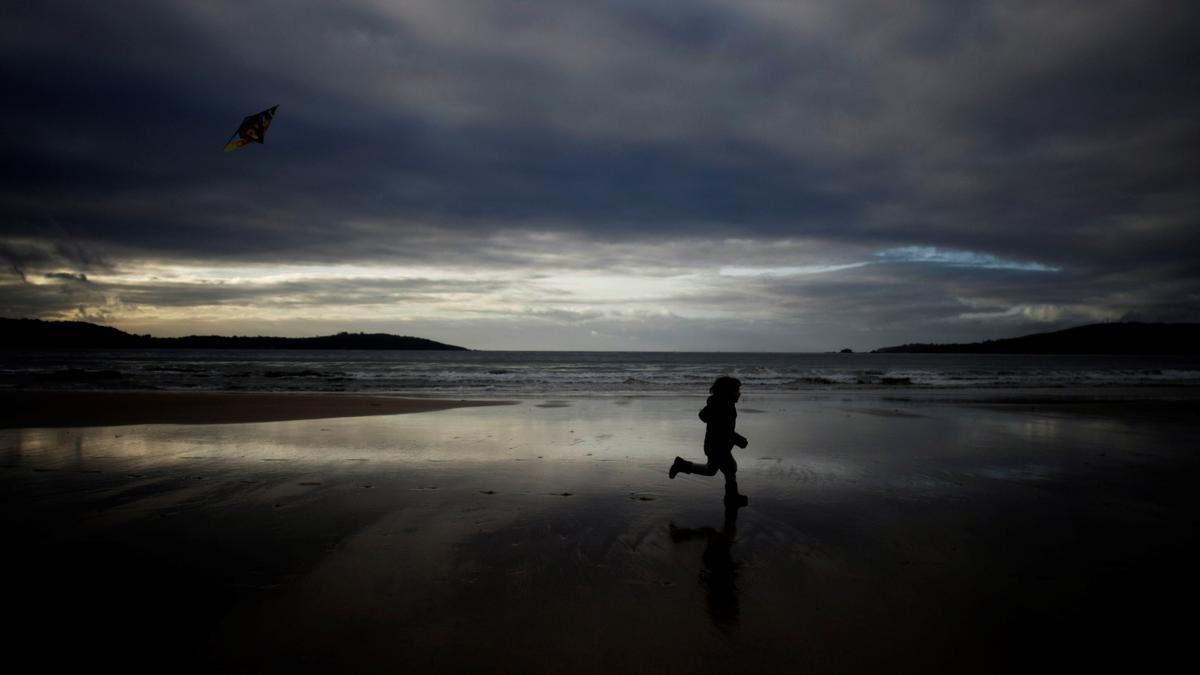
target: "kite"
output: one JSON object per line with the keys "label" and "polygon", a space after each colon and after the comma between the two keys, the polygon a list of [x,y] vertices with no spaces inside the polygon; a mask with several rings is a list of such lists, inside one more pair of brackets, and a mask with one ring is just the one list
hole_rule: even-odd
{"label": "kite", "polygon": [[224,152],[229,153],[252,142],[263,144],[265,134],[273,118],[278,105],[276,105],[259,113],[245,117],[237,130],[230,138],[224,148]]}

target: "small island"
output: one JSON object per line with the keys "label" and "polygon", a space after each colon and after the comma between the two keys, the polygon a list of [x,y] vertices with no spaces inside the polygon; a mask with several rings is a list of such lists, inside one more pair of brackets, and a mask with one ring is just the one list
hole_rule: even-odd
{"label": "small island", "polygon": [[385,334],[352,333],[342,332],[335,335],[299,338],[198,335],[173,338],[164,338],[132,334],[110,327],[79,321],[46,321],[34,319],[0,319],[0,350],[89,349],[247,349],[263,350],[278,349],[327,350],[445,350],[470,351],[463,347],[446,344],[423,338]]}

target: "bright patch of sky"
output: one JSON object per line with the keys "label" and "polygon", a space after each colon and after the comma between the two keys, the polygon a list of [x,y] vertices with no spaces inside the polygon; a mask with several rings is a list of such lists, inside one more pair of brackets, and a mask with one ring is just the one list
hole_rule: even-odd
{"label": "bright patch of sky", "polygon": [[874,253],[882,262],[908,262],[938,264],[956,267],[968,267],[1005,270],[1041,272],[1060,272],[1061,268],[1030,261],[1016,261],[1006,260],[990,254],[964,250],[947,249],[927,246],[904,246],[884,250]]}
{"label": "bright patch of sky", "polygon": [[927,246],[906,246],[882,250],[875,253],[876,260],[834,264],[753,267],[749,266],[728,266],[720,269],[720,275],[730,277],[783,277],[822,274],[857,268],[876,263],[902,262],[939,264],[948,266],[1035,272],[1060,272],[1061,268],[1031,261],[1012,261],[990,254],[964,250],[947,249]]}
{"label": "bright patch of sky", "polygon": [[531,281],[529,285],[553,296],[580,302],[610,302],[621,300],[627,303],[656,302],[693,287],[693,277],[683,276],[656,278],[627,274],[612,274],[594,273],[590,274],[562,274],[545,276]]}
{"label": "bright patch of sky", "polygon": [[779,276],[792,276],[818,274],[832,272],[861,267],[870,264],[869,262],[853,262],[855,263],[816,265],[765,267],[724,267],[720,269],[721,276],[742,277]]}
{"label": "bright patch of sky", "polygon": [[318,278],[363,279],[473,279],[479,276],[447,268],[406,266],[402,267],[379,265],[347,264],[296,265],[278,264],[225,265],[150,264],[138,266],[128,266],[118,275],[94,274],[95,279],[128,282],[158,280],[185,280],[190,283],[273,283]]}

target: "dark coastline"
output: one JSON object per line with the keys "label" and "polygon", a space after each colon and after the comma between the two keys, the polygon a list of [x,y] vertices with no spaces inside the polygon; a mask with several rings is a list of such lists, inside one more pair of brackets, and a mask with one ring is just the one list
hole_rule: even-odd
{"label": "dark coastline", "polygon": [[101,349],[244,349],[254,350],[275,349],[310,350],[440,350],[469,351],[465,348],[418,337],[345,332],[334,335],[297,338],[262,336],[236,336],[196,335],[174,338],[166,338],[131,334],[114,328],[76,321],[45,321],[34,319],[0,319],[0,350],[34,350],[59,349],[68,350]]}
{"label": "dark coastline", "polygon": [[1153,324],[1128,322],[1086,325],[1055,332],[973,343],[942,344],[930,343],[915,343],[877,349],[873,353],[1020,354],[1138,355],[1185,355],[1200,354],[1200,323]]}

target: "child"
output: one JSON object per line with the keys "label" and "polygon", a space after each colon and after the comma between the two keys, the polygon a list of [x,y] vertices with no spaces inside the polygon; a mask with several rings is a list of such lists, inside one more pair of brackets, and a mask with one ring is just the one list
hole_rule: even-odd
{"label": "child", "polygon": [[719,469],[724,475],[726,481],[725,500],[726,506],[744,506],[748,504],[748,497],[738,493],[736,478],[737,465],[732,455],[733,445],[743,448],[747,447],[748,440],[734,431],[737,413],[734,405],[740,398],[740,380],[726,375],[718,378],[710,388],[710,395],[705,406],[698,415],[707,425],[704,443],[704,452],[708,459],[707,464],[699,465],[677,456],[669,470],[669,476],[672,480],[678,472],[714,476]]}

